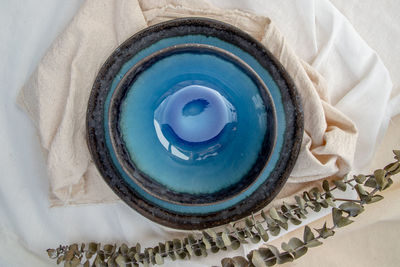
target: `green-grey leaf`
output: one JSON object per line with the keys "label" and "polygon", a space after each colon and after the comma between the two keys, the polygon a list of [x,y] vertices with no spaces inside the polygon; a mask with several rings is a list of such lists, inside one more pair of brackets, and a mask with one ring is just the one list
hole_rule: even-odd
{"label": "green-grey leaf", "polygon": [[315,229],[323,239],[325,239],[329,237],[334,235],[335,232],[333,230],[326,227],[326,223],[324,223],[323,227],[320,229]]}
{"label": "green-grey leaf", "polygon": [[295,196],[295,198],[297,205],[301,208],[299,209],[303,210],[305,209],[305,205],[306,203],[303,198],[299,197],[300,196]]}
{"label": "green-grey leaf", "polygon": [[400,159],[400,150],[393,150],[393,152],[395,155],[396,159]]}
{"label": "green-grey leaf", "polygon": [[119,254],[115,259],[116,264],[120,267],[125,267],[126,263],[126,259],[123,255]]}
{"label": "green-grey leaf", "polygon": [[188,253],[192,256],[194,255],[194,252],[191,245],[190,244],[186,244],[185,247]]}
{"label": "green-grey leaf", "polygon": [[211,244],[208,239],[204,236],[202,237],[202,241],[204,244],[206,249],[209,250],[211,248]]}
{"label": "green-grey leaf", "polygon": [[382,169],[379,169],[374,171],[374,176],[376,180],[377,183],[380,187],[381,188],[385,187],[387,183],[387,179],[385,177],[386,171]]}
{"label": "green-grey leaf", "polygon": [[348,201],[350,202],[345,202],[340,205],[339,208],[339,209],[344,211],[348,213],[352,217],[354,217],[358,215],[364,211],[364,208],[360,205],[356,203],[352,202]]}
{"label": "green-grey leaf", "polygon": [[346,191],[346,187],[347,187],[345,183],[341,180],[336,180],[335,182],[334,180],[334,184],[338,187],[337,188],[342,191]]}
{"label": "green-grey leaf", "polygon": [[332,207],[336,207],[336,205],[332,199],[333,198],[329,197],[324,200],[328,203],[328,205]]}
{"label": "green-grey leaf", "polygon": [[269,230],[272,236],[276,236],[279,235],[280,231],[280,227],[278,226],[273,226],[275,227],[270,227]]}
{"label": "green-grey leaf", "polygon": [[342,217],[342,211],[336,208],[334,208],[332,209],[332,213],[333,221],[334,225],[338,225],[339,222]]}
{"label": "green-grey leaf", "polygon": [[346,217],[342,217],[342,219],[341,217],[337,225],[340,228],[346,226],[354,222],[355,221],[353,221]]}
{"label": "green-grey leaf", "polygon": [[309,240],[311,241],[307,242],[305,246],[309,248],[319,246],[323,244],[323,243],[316,239],[312,240]]}
{"label": "green-grey leaf", "polygon": [[229,258],[223,258],[221,261],[221,263],[222,267],[235,267],[235,265],[233,259]]}
{"label": "green-grey leaf", "polygon": [[326,180],[324,180],[322,186],[325,192],[329,192],[330,190],[329,182]]}
{"label": "green-grey leaf", "polygon": [[366,176],[362,174],[361,174],[359,175],[358,175],[354,177],[356,182],[360,184],[364,183],[366,179]]}
{"label": "green-grey leaf", "polygon": [[272,219],[277,220],[279,220],[280,222],[281,219],[277,211],[273,206],[269,211],[269,213]]}
{"label": "green-grey leaf", "polygon": [[311,228],[309,226],[305,226],[303,235],[303,239],[304,243],[306,243],[310,242],[310,241],[315,239],[315,237],[313,233],[312,232]]}
{"label": "green-grey leaf", "polygon": [[158,252],[156,255],[155,253],[155,261],[157,265],[162,265],[164,263],[164,259],[163,258]]}
{"label": "green-grey leaf", "polygon": [[292,250],[296,250],[299,249],[299,248],[304,246],[304,243],[298,238],[294,237],[290,239],[288,244],[289,246]]}
{"label": "green-grey leaf", "polygon": [[290,222],[295,225],[297,225],[301,224],[301,221],[298,219],[294,217],[292,217],[291,219],[290,217]]}
{"label": "green-grey leaf", "polygon": [[259,252],[258,250],[254,250],[253,252],[251,261],[254,266],[257,267],[267,267],[266,263],[265,263],[263,258]]}
{"label": "green-grey leaf", "polygon": [[292,262],[293,260],[293,256],[289,254],[280,254],[280,255],[277,260],[278,265],[279,264],[283,264],[288,262]]}
{"label": "green-grey leaf", "polygon": [[260,223],[257,223],[255,227],[260,236],[264,242],[267,242],[269,240],[269,236],[267,232],[264,228]]}
{"label": "green-grey leaf", "polygon": [[368,178],[366,182],[365,181],[364,185],[371,188],[375,188],[377,187],[377,183],[374,177],[369,177],[371,178]]}
{"label": "green-grey leaf", "polygon": [[232,243],[230,238],[226,232],[223,232],[222,234],[222,238],[224,245],[228,247],[231,246],[231,242]]}
{"label": "green-grey leaf", "polygon": [[304,255],[305,255],[308,250],[308,248],[304,246],[302,246],[302,247],[294,251],[293,254],[294,258],[297,259]]}
{"label": "green-grey leaf", "polygon": [[384,197],[380,195],[375,195],[371,197],[367,202],[367,204],[369,204],[377,202],[383,199]]}

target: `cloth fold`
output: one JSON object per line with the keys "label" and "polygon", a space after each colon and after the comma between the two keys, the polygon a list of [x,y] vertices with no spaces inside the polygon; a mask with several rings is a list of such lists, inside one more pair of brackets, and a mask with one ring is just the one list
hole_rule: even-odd
{"label": "cloth fold", "polygon": [[[53,44],[33,75],[20,92],[19,102],[31,116],[36,125],[47,161],[47,166],[50,179],[50,201],[52,206],[71,204],[115,202],[118,198],[105,184],[92,161],[86,145],[85,134],[85,115],[87,102],[93,81],[101,65],[116,47],[133,34],[150,25],[174,18],[193,16],[209,17],[229,23],[242,29],[258,40],[278,58],[295,82],[303,102],[305,122],[305,132],[299,158],[287,184],[278,196],[277,202],[311,185],[310,182],[327,177],[335,178],[343,176],[351,170],[359,139],[357,129],[359,121],[354,121],[331,101],[340,102],[340,98],[334,93],[325,78],[313,66],[323,66],[328,56],[315,57],[313,61],[307,62],[298,56],[270,18],[238,10],[218,8],[205,1],[183,0],[116,1],[118,2],[89,0],[85,2],[71,23]],[[315,48],[327,50],[334,42],[330,36],[328,47]],[[352,106],[362,107],[363,103],[352,102]],[[344,75],[339,70],[335,70],[340,75]]]}

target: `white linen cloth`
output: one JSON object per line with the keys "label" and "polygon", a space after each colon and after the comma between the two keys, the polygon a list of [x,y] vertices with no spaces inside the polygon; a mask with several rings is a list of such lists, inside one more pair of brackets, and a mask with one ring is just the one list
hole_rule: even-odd
{"label": "white linen cloth", "polygon": [[[9,161],[7,176],[15,179],[7,179],[0,189],[2,199],[0,213],[2,218],[0,228],[1,264],[7,266],[18,266],[25,265],[28,261],[30,266],[46,266],[47,261],[42,259],[46,257],[43,253],[44,249],[62,242],[72,242],[82,240],[125,241],[140,240],[145,245],[152,245],[154,240],[167,238],[163,232],[152,231],[152,225],[138,215],[131,212],[129,208],[119,203],[99,206],[65,207],[51,210],[47,208],[46,192],[48,184],[43,179],[43,163],[32,156],[37,154],[38,147],[32,148],[22,146],[27,142],[24,138],[24,131],[30,129],[23,126],[15,126],[12,121],[6,119],[5,110],[12,110],[8,105],[2,105],[2,125],[9,125],[20,130],[12,133],[19,138],[11,139],[10,132],[2,133],[2,139],[9,142],[4,142],[4,147],[14,152],[16,146],[19,150],[16,154],[27,169],[15,168],[15,161]],[[348,31],[350,36],[342,35],[345,31],[340,31],[335,39],[334,46],[338,43],[343,42],[359,51],[364,51],[363,57],[374,55],[373,51],[361,40],[348,23],[328,2],[320,1],[316,4],[312,1],[302,1],[295,6],[292,2],[280,3],[281,1],[265,1],[265,4],[260,4],[259,11],[266,12],[275,22],[290,42],[297,38],[310,38],[315,41],[312,37],[299,37],[295,30],[314,32],[305,21],[313,22],[314,17],[303,10],[312,10],[315,17],[331,18],[333,22],[341,24]],[[380,77],[379,88],[383,88],[382,81],[388,81],[385,68],[379,63],[377,67],[371,68],[369,72],[367,67],[356,75],[352,73],[356,85],[366,77],[374,80]],[[198,262],[180,262],[179,266],[207,266],[218,263],[219,258],[227,255],[219,255]],[[375,113],[381,113],[381,123],[387,122],[382,113],[385,105],[376,105]],[[367,130],[377,128],[377,133],[385,130],[376,122],[370,124]],[[361,65],[357,59],[346,63],[357,69]],[[373,135],[368,150],[371,154],[376,140],[376,135]],[[290,30],[285,28],[284,16],[292,21]],[[296,51],[298,55],[311,63],[313,57],[308,58],[306,54],[302,54]],[[8,160],[13,154],[2,155],[2,162]],[[366,103],[370,106],[376,99],[369,99]],[[315,20],[317,27],[326,22]],[[13,92],[7,94],[15,98],[16,87]],[[35,161],[39,167],[32,167],[31,161]],[[322,40],[329,40],[329,33]],[[318,49],[313,56],[317,58]],[[364,87],[370,83],[364,81]],[[390,106],[396,107],[393,101]],[[25,122],[20,115],[19,120]],[[288,13],[282,14],[283,10]],[[275,20],[274,16],[280,17]],[[388,108],[385,113],[389,114]]]}
{"label": "white linen cloth", "polygon": [[205,1],[181,0],[161,0],[104,2],[91,0],[86,2],[65,31],[54,43],[22,90],[19,101],[32,118],[38,130],[42,146],[45,152],[50,181],[50,200],[52,205],[57,205],[107,202],[119,199],[108,187],[101,178],[91,158],[86,143],[85,114],[91,86],[101,65],[116,47],[136,32],[150,25],[174,18],[190,16],[204,16],[224,21],[234,25],[251,34],[269,49],[272,53],[283,65],[297,86],[303,105],[305,130],[301,150],[288,184],[277,197],[288,196],[305,185],[293,185],[289,183],[304,183],[327,177],[341,177],[350,171],[354,156],[358,134],[354,123],[346,116],[331,104],[328,87],[324,79],[308,64],[298,57],[274,24],[269,18],[239,11],[219,9]]}

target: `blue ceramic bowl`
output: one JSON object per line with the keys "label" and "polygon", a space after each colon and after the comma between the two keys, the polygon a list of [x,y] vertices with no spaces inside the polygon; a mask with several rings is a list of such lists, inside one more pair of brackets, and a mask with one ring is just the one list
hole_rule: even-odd
{"label": "blue ceramic bowl", "polygon": [[266,165],[272,152],[276,139],[276,121],[275,110],[272,98],[262,79],[241,59],[229,52],[213,46],[201,44],[180,44],[163,49],[148,56],[133,66],[125,75],[116,88],[110,101],[109,118],[110,137],[119,163],[134,182],[149,194],[166,202],[191,205],[209,205],[225,201],[241,193],[254,183]]}
{"label": "blue ceramic bowl", "polygon": [[259,210],[271,201],[284,185],[295,163],[300,147],[303,131],[303,118],[300,100],[292,81],[278,61],[259,43],[247,34],[232,26],[218,21],[201,18],[184,18],[155,25],[137,33],[117,48],[101,68],[92,89],[87,112],[87,135],[88,145],[96,166],[106,182],[128,205],[152,220],[167,226],[182,229],[199,229],[221,225],[241,218]]}

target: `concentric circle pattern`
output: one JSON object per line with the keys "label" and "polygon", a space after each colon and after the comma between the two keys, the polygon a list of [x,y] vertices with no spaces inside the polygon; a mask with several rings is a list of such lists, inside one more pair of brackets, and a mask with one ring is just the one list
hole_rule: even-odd
{"label": "concentric circle pattern", "polygon": [[94,84],[88,106],[87,119],[87,131],[88,145],[95,163],[106,182],[127,204],[152,220],[170,227],[185,229],[198,229],[220,225],[243,217],[257,211],[271,201],[285,183],[296,160],[302,138],[303,124],[301,104],[293,83],[282,67],[265,48],[251,37],[233,26],[213,20],[201,18],[184,18],[155,25],[137,33],[116,49],[102,67]]}

